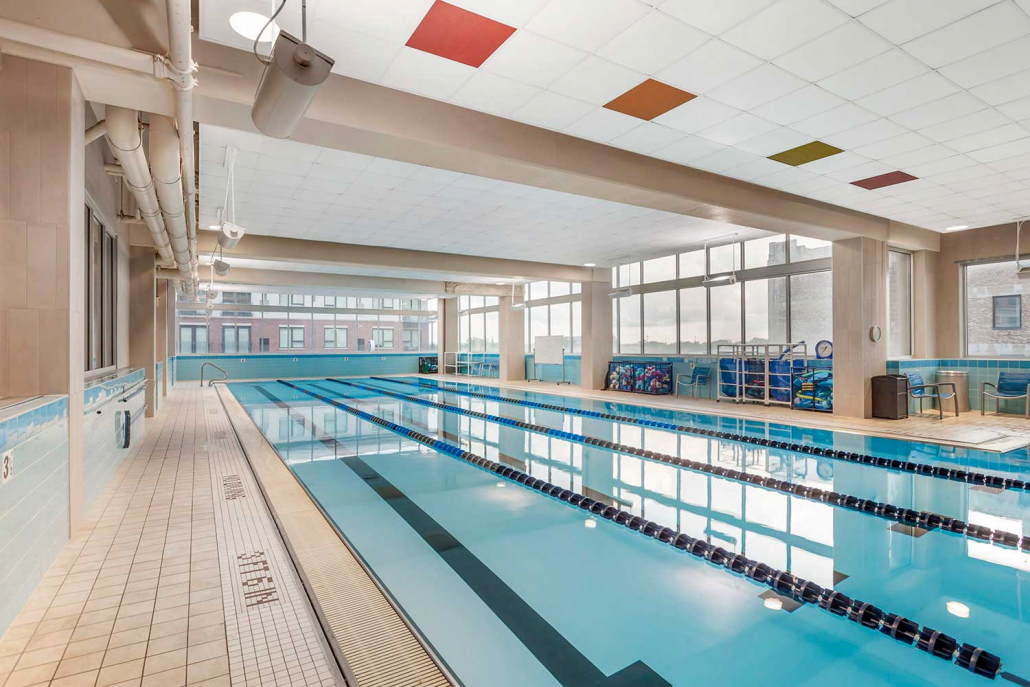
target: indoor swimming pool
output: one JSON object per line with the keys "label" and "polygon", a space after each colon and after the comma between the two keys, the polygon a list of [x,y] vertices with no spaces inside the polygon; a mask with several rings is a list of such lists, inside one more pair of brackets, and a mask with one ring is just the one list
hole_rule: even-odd
{"label": "indoor swimming pool", "polygon": [[1001,454],[578,398],[535,392],[407,377],[232,383],[229,388],[279,455],[457,682],[472,686],[644,687],[706,683],[780,685],[958,685],[991,679],[1029,686],[1030,593],[1022,593],[1030,562],[1030,466],[1024,453]]}

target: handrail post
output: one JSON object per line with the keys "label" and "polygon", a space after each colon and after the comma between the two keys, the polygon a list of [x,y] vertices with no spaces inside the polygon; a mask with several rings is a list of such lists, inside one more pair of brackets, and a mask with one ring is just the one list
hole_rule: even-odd
{"label": "handrail post", "polygon": [[[201,368],[200,382],[200,386],[203,387],[204,385],[204,372],[206,367],[210,366],[221,372],[224,376],[221,381],[229,378],[229,374],[223,369],[213,363],[209,362],[205,362]],[[209,387],[216,380],[211,380],[208,385]]]}

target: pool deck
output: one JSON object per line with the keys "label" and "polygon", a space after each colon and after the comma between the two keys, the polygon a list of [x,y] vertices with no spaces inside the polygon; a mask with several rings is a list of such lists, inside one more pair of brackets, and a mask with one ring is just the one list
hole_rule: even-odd
{"label": "pool deck", "polygon": [[416,375],[429,380],[469,383],[649,407],[664,408],[758,421],[776,422],[804,427],[933,444],[945,445],[1001,453],[1022,449],[1030,445],[1030,422],[1021,415],[980,415],[978,411],[948,416],[941,420],[937,414],[926,413],[899,420],[849,418],[826,413],[796,410],[781,406],[765,406],[755,403],[738,403],[670,396],[654,396],[614,391],[586,390],[575,385],[525,381],[501,382],[495,379],[449,375]]}

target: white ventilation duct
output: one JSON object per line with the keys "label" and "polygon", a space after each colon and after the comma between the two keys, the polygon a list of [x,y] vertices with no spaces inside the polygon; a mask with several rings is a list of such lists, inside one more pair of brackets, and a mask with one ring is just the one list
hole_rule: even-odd
{"label": "white ventilation duct", "polygon": [[177,268],[184,279],[192,281],[192,273],[186,215],[183,199],[179,143],[179,138],[172,120],[167,117],[153,114],[150,118],[149,144],[150,162],[153,180],[166,230]]}
{"label": "white ventilation duct", "polygon": [[132,110],[108,105],[105,116],[109,145],[125,176],[125,182],[133,194],[140,213],[149,231],[163,266],[169,266],[175,262],[149,167],[143,149],[138,120],[138,113]]}

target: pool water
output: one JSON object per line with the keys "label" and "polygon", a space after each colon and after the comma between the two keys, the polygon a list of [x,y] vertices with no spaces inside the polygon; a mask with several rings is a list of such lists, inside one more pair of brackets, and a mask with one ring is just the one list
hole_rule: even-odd
{"label": "pool water", "polygon": [[[808,603],[799,606],[742,576],[510,480],[330,404],[327,399],[497,462],[853,597],[996,654],[1004,661],[999,682],[1030,677],[1030,658],[1024,648],[1028,634],[1030,554],[943,531],[900,527],[883,518],[702,472],[460,413],[464,409],[882,502],[936,513],[1016,534],[1030,533],[1030,491],[993,489],[791,451],[472,397],[466,392],[481,392],[587,410],[705,427],[985,472],[1030,481],[1030,467],[1023,452],[1003,455],[790,427],[515,390],[448,383],[448,389],[419,387],[414,377],[229,384],[257,426],[459,682],[471,686],[760,684],[765,685],[976,685],[983,678]],[[447,409],[427,407],[414,400],[447,404]]]}

